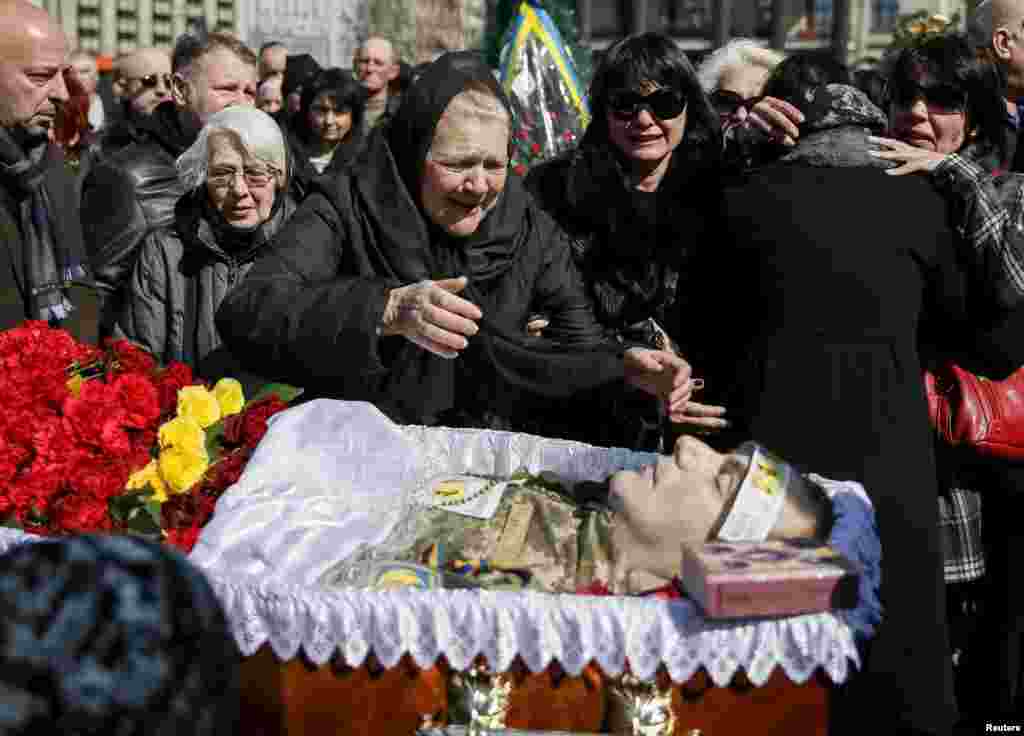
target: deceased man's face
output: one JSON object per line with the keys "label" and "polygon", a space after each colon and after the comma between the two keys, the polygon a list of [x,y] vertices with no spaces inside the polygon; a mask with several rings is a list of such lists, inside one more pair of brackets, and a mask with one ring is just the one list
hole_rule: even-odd
{"label": "deceased man's face", "polygon": [[681,558],[681,543],[699,543],[705,541],[721,515],[726,503],[732,496],[744,477],[749,460],[746,454],[721,454],[694,437],[683,437],[677,442],[673,455],[661,457],[655,465],[644,467],[639,472],[621,471],[611,478],[611,494],[620,509],[616,523],[617,549],[633,558],[630,563],[667,578],[675,574]]}

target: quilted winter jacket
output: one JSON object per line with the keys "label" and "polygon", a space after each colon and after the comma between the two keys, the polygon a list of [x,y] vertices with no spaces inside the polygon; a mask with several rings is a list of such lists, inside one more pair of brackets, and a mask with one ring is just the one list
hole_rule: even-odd
{"label": "quilted winter jacket", "polygon": [[[288,197],[254,237],[252,246],[239,252],[228,253],[216,240],[214,229],[202,213],[194,195],[179,200],[173,225],[154,230],[144,238],[125,298],[125,304],[118,323],[118,333],[149,349],[161,362],[182,361],[204,375],[203,363],[221,349],[222,342],[214,322],[216,310],[229,292],[244,278],[257,254],[294,211],[295,203]],[[188,314],[189,307],[194,310],[194,317]]]}

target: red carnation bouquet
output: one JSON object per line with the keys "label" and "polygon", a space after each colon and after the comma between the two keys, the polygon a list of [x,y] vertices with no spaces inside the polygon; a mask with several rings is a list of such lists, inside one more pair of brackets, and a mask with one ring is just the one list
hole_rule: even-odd
{"label": "red carnation bouquet", "polygon": [[158,537],[188,553],[208,519],[220,494],[237,480],[267,427],[267,418],[287,407],[300,390],[279,384],[268,385],[247,401],[237,380],[223,379],[211,388],[195,378],[187,365],[175,363],[162,368],[149,353],[125,340],[110,341],[102,348],[77,342],[70,334],[41,322],[28,322],[0,333],[0,394],[5,408],[0,414],[0,520],[36,534],[53,535],[89,532],[126,532]]}

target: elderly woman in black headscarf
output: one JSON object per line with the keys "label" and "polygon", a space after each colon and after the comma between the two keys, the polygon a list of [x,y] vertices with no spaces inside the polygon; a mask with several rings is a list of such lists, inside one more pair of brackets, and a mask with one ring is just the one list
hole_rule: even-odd
{"label": "elderly woman in black headscarf", "polygon": [[219,601],[198,569],[166,546],[129,536],[84,536],[20,545],[0,558],[0,732],[9,736],[36,734],[118,734],[122,736],[201,736],[233,733],[237,730],[240,656]]}
{"label": "elderly woman in black headscarf", "polygon": [[[409,89],[395,118],[367,146],[351,168],[332,180],[322,181],[218,313],[218,325],[230,348],[256,372],[303,385],[316,394],[373,402],[398,422],[498,425],[517,410],[540,411],[548,400],[600,385],[619,384],[624,377],[658,395],[679,413],[689,392],[689,365],[667,352],[609,346],[595,320],[563,235],[552,220],[535,206],[516,178],[507,176],[511,116],[509,104],[489,68],[476,53],[447,53],[427,68]],[[527,338],[522,329],[530,312],[549,313],[551,322],[544,338]]]}

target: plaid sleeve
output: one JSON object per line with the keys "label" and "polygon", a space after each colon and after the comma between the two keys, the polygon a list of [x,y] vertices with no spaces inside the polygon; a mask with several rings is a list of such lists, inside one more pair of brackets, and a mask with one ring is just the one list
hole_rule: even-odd
{"label": "plaid sleeve", "polygon": [[954,153],[938,165],[932,175],[933,181],[950,203],[954,225],[966,245],[978,275],[986,286],[982,293],[992,293],[999,307],[1008,309],[1018,304],[1024,297],[1024,175],[1009,173],[994,175],[978,163]]}
{"label": "plaid sleeve", "polygon": [[974,491],[954,487],[947,496],[938,496],[940,535],[944,559],[944,576],[947,583],[967,582],[982,577],[985,572],[985,559],[982,538],[982,507],[980,495]]}

